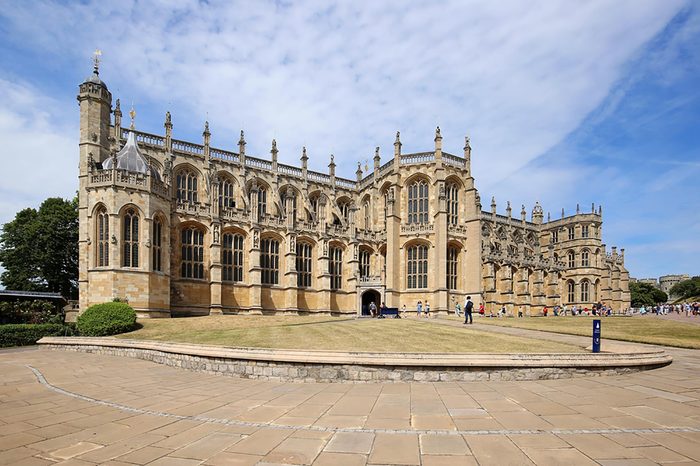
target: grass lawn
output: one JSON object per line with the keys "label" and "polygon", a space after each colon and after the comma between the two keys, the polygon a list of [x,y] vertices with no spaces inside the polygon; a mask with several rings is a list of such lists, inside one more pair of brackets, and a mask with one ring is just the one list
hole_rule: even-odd
{"label": "grass lawn", "polygon": [[139,321],[144,328],[118,336],[122,338],[194,343],[238,347],[323,350],[399,352],[466,352],[520,353],[583,352],[580,347],[548,341],[502,335],[465,328],[458,328],[422,323],[407,319],[354,319],[323,317],[281,316],[238,316],[232,315],[166,319],[146,319]]}
{"label": "grass lawn", "polygon": [[[661,319],[651,316],[637,316],[633,317],[602,317],[602,339],[607,338],[635,342],[656,344],[686,348],[700,349],[700,326],[693,324]],[[479,318],[477,323],[538,330],[559,333],[587,336],[592,336],[592,321],[594,317],[579,316],[569,317],[507,318]]]}

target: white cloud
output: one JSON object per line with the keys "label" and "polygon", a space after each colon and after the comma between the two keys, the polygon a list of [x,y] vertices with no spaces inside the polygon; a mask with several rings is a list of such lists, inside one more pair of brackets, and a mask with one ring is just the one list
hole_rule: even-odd
{"label": "white cloud", "polygon": [[0,78],[0,101],[4,103],[0,108],[0,160],[2,164],[2,183],[0,187],[0,224],[12,219],[17,211],[26,207],[37,207],[46,197],[53,196],[72,198],[77,188],[77,146],[74,138],[77,134],[77,124],[68,124],[57,116],[65,113],[61,107],[66,104],[43,96],[41,92],[34,88],[23,84],[15,84]]}

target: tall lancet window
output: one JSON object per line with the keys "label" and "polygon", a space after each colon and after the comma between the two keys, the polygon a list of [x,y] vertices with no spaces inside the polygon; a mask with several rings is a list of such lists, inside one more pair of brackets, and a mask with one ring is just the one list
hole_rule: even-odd
{"label": "tall lancet window", "polygon": [[101,267],[109,266],[109,217],[104,207],[101,207],[96,213],[96,235],[95,235],[97,244],[96,259],[96,266]]}
{"label": "tall lancet window", "polygon": [[458,211],[459,207],[458,198],[458,185],[455,183],[447,183],[446,188],[447,213],[448,217],[448,223],[452,225],[457,225],[458,221]]}
{"label": "tall lancet window", "polygon": [[123,267],[139,267],[139,216],[135,209],[129,207],[124,214],[123,219],[123,233],[122,240],[123,248],[122,263]]}

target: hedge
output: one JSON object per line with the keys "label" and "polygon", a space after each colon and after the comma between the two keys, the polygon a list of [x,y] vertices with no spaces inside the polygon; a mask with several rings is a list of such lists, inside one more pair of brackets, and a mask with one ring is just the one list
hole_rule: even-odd
{"label": "hedge", "polygon": [[64,315],[63,310],[50,302],[43,300],[35,300],[31,301],[0,302],[0,324],[29,324],[52,323],[61,324],[64,320]]}
{"label": "hedge", "polygon": [[12,324],[0,325],[0,347],[23,346],[36,344],[38,340],[45,336],[55,336],[68,334],[72,334],[71,328],[60,324],[54,324],[49,323],[45,324]]}
{"label": "hedge", "polygon": [[80,334],[84,336],[106,336],[113,335],[130,331],[134,329],[136,325],[136,313],[129,305],[123,302],[110,302],[91,306],[82,314],[77,318],[77,328]]}

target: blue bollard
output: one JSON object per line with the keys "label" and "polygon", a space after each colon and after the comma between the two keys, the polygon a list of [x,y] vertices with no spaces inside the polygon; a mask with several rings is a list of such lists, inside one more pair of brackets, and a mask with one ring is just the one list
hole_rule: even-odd
{"label": "blue bollard", "polygon": [[592,339],[593,337],[592,352],[595,353],[599,353],[601,344],[601,320],[595,319],[593,322],[593,332]]}

